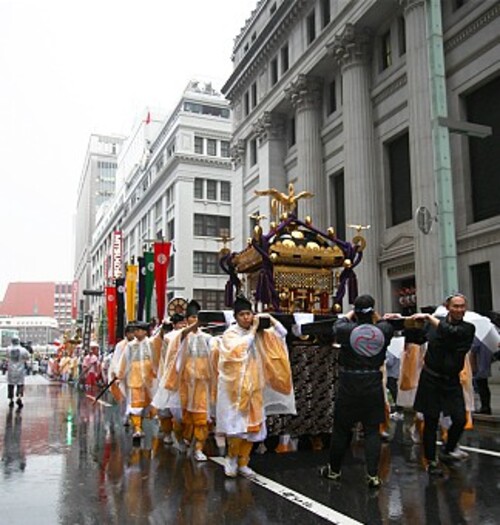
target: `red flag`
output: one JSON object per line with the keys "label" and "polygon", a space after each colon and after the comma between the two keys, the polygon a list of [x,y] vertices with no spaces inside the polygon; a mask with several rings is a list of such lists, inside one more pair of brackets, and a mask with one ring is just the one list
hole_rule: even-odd
{"label": "red flag", "polygon": [[154,242],[154,272],[157,301],[157,315],[159,323],[163,320],[165,311],[166,283],[167,279],[167,273],[170,256],[171,242]]}
{"label": "red flag", "polygon": [[145,122],[145,124],[149,124],[151,121],[151,116],[149,111],[148,110],[147,116]]}
{"label": "red flag", "polygon": [[116,297],[116,286],[105,286],[106,300],[107,313],[108,331],[108,344],[113,347],[116,343],[116,304],[117,306]]}

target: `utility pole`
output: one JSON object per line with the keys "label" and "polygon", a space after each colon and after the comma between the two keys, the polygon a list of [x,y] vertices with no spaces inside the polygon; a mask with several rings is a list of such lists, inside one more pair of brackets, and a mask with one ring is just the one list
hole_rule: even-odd
{"label": "utility pole", "polygon": [[441,0],[428,0],[427,4],[428,22],[428,39],[431,99],[432,136],[434,155],[434,174],[436,187],[440,251],[440,260],[442,276],[442,297],[445,297],[451,293],[458,290],[458,277],[454,209],[449,131],[446,126],[441,124],[440,118],[447,118],[448,116],[443,40],[441,6]]}
{"label": "utility pole", "polygon": [[440,260],[442,276],[442,298],[459,290],[453,190],[453,179],[451,165],[450,140],[450,132],[482,138],[489,136],[492,132],[491,127],[473,123],[452,120],[448,118],[446,79],[441,6],[441,0],[427,0],[426,4],[428,28],[429,71],[431,99],[432,136],[434,155],[434,175],[436,187],[437,203],[437,218],[439,231],[440,253]]}

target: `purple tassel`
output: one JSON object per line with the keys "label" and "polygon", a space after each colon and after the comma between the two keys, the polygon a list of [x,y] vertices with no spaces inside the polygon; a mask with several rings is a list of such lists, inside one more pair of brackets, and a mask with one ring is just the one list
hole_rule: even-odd
{"label": "purple tassel", "polygon": [[349,303],[353,304],[355,300],[358,295],[358,287],[357,276],[351,269],[348,282],[348,287]]}

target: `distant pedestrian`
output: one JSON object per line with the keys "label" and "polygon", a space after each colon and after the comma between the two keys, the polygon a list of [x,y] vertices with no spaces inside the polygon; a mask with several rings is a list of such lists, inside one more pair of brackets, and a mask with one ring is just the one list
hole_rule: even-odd
{"label": "distant pedestrian", "polygon": [[9,407],[14,407],[14,390],[16,386],[16,402],[19,408],[23,407],[22,398],[24,394],[25,366],[26,362],[30,359],[30,355],[28,351],[20,345],[20,341],[18,337],[13,337],[11,340],[11,344],[7,349],[6,354],[8,361],[8,371],[7,375],[8,391]]}
{"label": "distant pedestrian", "polygon": [[491,415],[491,392],[489,386],[488,379],[491,375],[491,365],[494,359],[494,355],[490,349],[486,347],[484,343],[476,341],[471,350],[471,361],[473,373],[473,379],[475,388],[480,397],[481,407],[476,413],[488,415]]}

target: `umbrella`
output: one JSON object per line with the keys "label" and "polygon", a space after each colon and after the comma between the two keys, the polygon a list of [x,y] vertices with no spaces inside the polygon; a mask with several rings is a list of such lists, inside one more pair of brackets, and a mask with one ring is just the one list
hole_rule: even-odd
{"label": "umbrella", "polygon": [[[474,344],[479,344],[483,345],[493,353],[497,352],[500,348],[500,335],[496,327],[489,318],[481,315],[473,311],[465,311],[464,320],[473,324],[476,328],[474,340]],[[435,316],[440,317],[446,317],[448,310],[443,306],[439,306],[434,313]]]}

